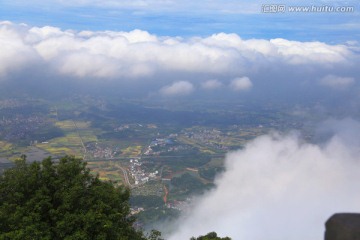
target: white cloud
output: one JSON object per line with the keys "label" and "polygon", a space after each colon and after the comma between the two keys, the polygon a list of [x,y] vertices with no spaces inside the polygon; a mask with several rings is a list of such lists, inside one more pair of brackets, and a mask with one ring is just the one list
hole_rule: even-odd
{"label": "white cloud", "polygon": [[185,239],[212,231],[216,231],[222,236],[229,236],[235,239],[290,239],[294,240],[315,239],[323,239],[325,221],[335,212],[358,212],[360,208],[359,176],[360,166],[359,155],[360,143],[357,139],[360,132],[360,124],[350,119],[341,121],[331,121],[324,125],[334,125],[330,130],[334,132],[333,137],[325,144],[314,144],[306,143],[295,134],[284,136],[276,134],[259,137],[248,144],[245,149],[228,154],[226,161],[226,172],[216,180],[216,189],[197,200],[190,213],[177,223],[177,231],[168,239],[173,240]]}
{"label": "white cloud", "polygon": [[[198,37],[184,39],[177,37],[165,37],[153,35],[145,31],[137,30],[129,32],[122,32],[104,31],[100,32],[63,30],[49,26],[40,28],[19,25],[3,22],[0,26],[0,37],[4,51],[0,51],[1,67],[1,72],[10,71],[14,67],[19,68],[18,59],[22,55],[21,61],[25,63],[35,58],[39,58],[54,69],[63,74],[84,77],[94,77],[113,78],[150,76],[154,73],[176,71],[191,73],[229,74],[238,75],[252,70],[257,71],[263,67],[275,64],[307,66],[308,65],[325,66],[333,64],[351,63],[355,54],[346,45],[332,45],[316,42],[307,43],[290,41],[284,39],[264,40],[259,39],[243,40],[238,35],[221,33],[204,38]],[[141,71],[136,70],[140,65]],[[26,56],[30,56],[29,60]]]}
{"label": "white cloud", "polygon": [[343,89],[347,88],[355,83],[355,82],[354,78],[350,77],[343,77],[332,75],[328,75],[320,79],[320,84],[324,86],[330,87],[336,89]]}
{"label": "white cloud", "polygon": [[[127,32],[117,31],[85,31],[63,30],[52,26],[35,27],[7,22],[0,22],[0,40],[2,48],[0,52],[0,75],[12,77],[18,73],[27,73],[31,67],[40,76],[50,76],[46,81],[54,81],[65,78],[74,81],[81,79],[85,81],[100,81],[107,80],[115,82],[138,84],[140,88],[144,81],[150,81],[147,86],[155,86],[148,91],[154,91],[159,85],[156,79],[161,79],[163,85],[169,85],[179,77],[185,79],[194,86],[199,85],[204,89],[216,89],[229,84],[227,79],[232,79],[237,76],[247,76],[252,79],[255,74],[257,79],[256,87],[261,87],[263,81],[276,81],[268,75],[268,71],[278,75],[284,71],[294,70],[308,75],[308,79],[317,79],[311,75],[326,75],[329,69],[339,69],[339,72],[349,71],[349,77],[356,75],[357,70],[356,66],[360,58],[358,52],[353,45],[334,45],[318,42],[303,42],[280,39],[267,40],[263,39],[252,39],[246,40],[235,34],[218,33],[207,37],[192,37],[184,38],[180,37],[158,36],[142,30],[135,30]],[[233,80],[230,87],[237,91],[249,89],[253,86],[249,78]],[[288,75],[282,74],[281,81],[293,81]],[[205,79],[217,79],[217,80],[201,82]],[[225,92],[230,88],[220,88]],[[314,85],[318,85],[318,81],[314,81]],[[3,77],[0,80],[7,80]]]}
{"label": "white cloud", "polygon": [[253,85],[251,81],[248,77],[239,77],[241,78],[236,78],[231,81],[230,86],[234,91],[242,91],[251,89]]}
{"label": "white cloud", "polygon": [[320,42],[305,42],[291,41],[283,39],[274,39],[269,41],[276,46],[278,54],[279,54],[287,61],[291,64],[297,65],[300,64],[304,64],[308,62],[314,62],[326,64],[334,63],[338,63],[346,61],[346,57],[349,53],[349,49],[343,45],[336,45],[330,46],[324,43]]}
{"label": "white cloud", "polygon": [[194,91],[194,87],[190,82],[184,81],[179,81],[167,86],[163,87],[160,91],[161,94],[165,96],[174,96],[187,95]]}
{"label": "white cloud", "polygon": [[209,90],[217,89],[221,87],[222,85],[222,84],[219,80],[215,79],[210,79],[212,80],[208,80],[202,83],[202,88]]}
{"label": "white cloud", "polygon": [[0,55],[0,76],[3,76],[12,72],[21,71],[25,68],[27,68],[29,64],[37,61],[41,61],[37,53],[31,46],[27,45],[23,38],[21,26],[14,26],[9,22],[0,22],[0,44],[1,48]]}

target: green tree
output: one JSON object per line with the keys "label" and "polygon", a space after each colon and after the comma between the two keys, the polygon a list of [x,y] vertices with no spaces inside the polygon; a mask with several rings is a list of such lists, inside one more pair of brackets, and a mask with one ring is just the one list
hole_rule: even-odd
{"label": "green tree", "polygon": [[154,230],[152,230],[150,234],[149,234],[147,239],[150,240],[165,240],[161,238],[162,235],[160,231]]}
{"label": "green tree", "polygon": [[[40,163],[36,162],[30,164],[26,163],[24,155],[21,159],[17,160],[14,167],[5,171],[0,177],[0,239],[22,240],[31,239],[47,239],[51,240],[64,239],[95,239],[138,240],[146,239],[141,232],[137,231],[133,228],[134,219],[129,216],[129,190],[123,187],[115,187],[112,183],[100,181],[97,176],[91,175],[86,163],[80,159],[70,156],[62,157],[58,163],[54,163],[49,156]],[[153,240],[157,236],[153,235]]]}
{"label": "green tree", "polygon": [[222,238],[217,236],[217,233],[215,232],[212,232],[208,233],[208,234],[204,236],[200,236],[196,238],[194,237],[193,237],[189,240],[231,240],[231,238],[227,237]]}

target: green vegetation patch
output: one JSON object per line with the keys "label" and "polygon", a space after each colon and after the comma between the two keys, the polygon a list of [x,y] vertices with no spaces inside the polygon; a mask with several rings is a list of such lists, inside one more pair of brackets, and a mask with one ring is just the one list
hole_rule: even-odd
{"label": "green vegetation patch", "polygon": [[12,144],[5,141],[0,141],[0,153],[6,152],[12,150],[13,146]]}
{"label": "green vegetation patch", "polygon": [[130,217],[129,198],[129,191],[122,187],[115,187],[111,183],[100,181],[98,177],[91,175],[89,169],[86,168],[86,163],[79,159],[72,157],[64,157],[55,165],[50,158],[44,159],[41,163],[37,162],[28,165],[24,157],[16,162],[15,167],[7,170],[0,177],[0,239],[102,239],[115,240],[122,239],[145,240],[143,233],[133,229],[134,219]]}

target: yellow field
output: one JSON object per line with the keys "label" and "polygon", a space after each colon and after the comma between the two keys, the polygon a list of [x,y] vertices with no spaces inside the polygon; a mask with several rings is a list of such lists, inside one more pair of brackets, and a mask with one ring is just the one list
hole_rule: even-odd
{"label": "yellow field", "polygon": [[48,152],[52,155],[70,155],[81,156],[78,151],[76,151],[73,149],[66,147],[53,146],[53,145],[49,143],[50,144],[37,144],[36,147],[40,148]]}
{"label": "yellow field", "polygon": [[[102,162],[90,162],[89,161],[88,166],[91,170],[91,173],[94,175],[98,175],[99,179],[105,181],[111,181],[116,182],[119,184],[123,183],[124,181],[123,176],[119,168],[115,170],[112,168],[115,167],[111,164]],[[104,164],[109,166],[104,168]],[[110,168],[113,169],[113,170],[108,169]]]}
{"label": "yellow field", "polygon": [[75,129],[75,127],[74,123],[75,123],[77,128],[80,129],[86,129],[90,127],[90,122],[88,121],[76,121],[66,120],[64,121],[59,121],[55,123],[56,126],[64,130],[71,130]]}
{"label": "yellow field", "polygon": [[3,152],[7,151],[12,149],[12,144],[4,141],[0,141],[0,151]]}
{"label": "yellow field", "polygon": [[92,122],[86,121],[75,121],[75,123],[78,129],[86,129],[90,127],[91,123]]}
{"label": "yellow field", "polygon": [[139,156],[141,154],[142,146],[130,146],[124,149],[122,149],[122,154],[128,156],[134,156],[132,157]]}
{"label": "yellow field", "polygon": [[191,145],[195,147],[200,148],[198,149],[202,152],[210,152],[208,151],[213,152],[206,146],[204,146],[196,141],[196,140],[191,139],[186,137],[181,136],[177,138],[182,142],[186,144]]}
{"label": "yellow field", "polygon": [[59,121],[55,123],[56,126],[64,130],[70,130],[75,128],[73,121],[67,120],[65,121]]}
{"label": "yellow field", "polygon": [[215,154],[215,152],[211,150],[207,149],[201,149],[201,152],[209,154]]}
{"label": "yellow field", "polygon": [[54,155],[61,155],[68,154],[78,156],[83,156],[83,146],[81,140],[85,143],[90,142],[94,142],[98,140],[96,136],[89,128],[91,123],[87,121],[78,121],[67,120],[63,121],[59,121],[54,124],[65,131],[65,136],[53,139],[47,144],[39,144],[36,146],[45,150]]}
{"label": "yellow field", "polygon": [[38,147],[48,152],[53,155],[65,155],[63,154],[69,155],[82,156],[83,149],[82,146],[81,141],[77,133],[68,133],[66,136],[58,138],[53,139],[48,143],[42,143],[35,145]]}
{"label": "yellow field", "polygon": [[[81,145],[81,141],[79,137],[79,133],[84,143],[90,142],[94,142],[98,141],[98,140],[96,136],[91,129],[89,129],[91,123],[88,121],[76,121],[66,120],[64,121],[58,121],[55,125],[60,128],[67,132],[66,136],[61,138],[54,139],[54,141],[60,144],[65,145],[72,147],[78,147]],[[76,124],[76,128],[74,124],[74,122]]]}
{"label": "yellow field", "polygon": [[97,142],[98,140],[96,136],[92,131],[88,130],[85,130],[80,132],[81,137],[84,142],[84,143],[91,142]]}

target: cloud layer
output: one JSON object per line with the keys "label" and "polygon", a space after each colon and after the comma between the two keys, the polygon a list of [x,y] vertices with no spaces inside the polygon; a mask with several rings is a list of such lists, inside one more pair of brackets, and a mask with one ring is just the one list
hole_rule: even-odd
{"label": "cloud layer", "polygon": [[[6,80],[15,73],[24,73],[28,75],[28,70],[49,73],[52,79],[66,79],[90,81],[96,81],[129,82],[142,84],[146,81],[157,86],[163,94],[166,88],[180,79],[187,82],[193,86],[191,91],[198,89],[214,89],[223,86],[229,86],[235,90],[251,89],[253,85],[259,87],[261,82],[265,83],[278,80],[296,83],[293,76],[289,75],[288,70],[296,77],[303,76],[301,81],[312,82],[319,86],[317,79],[324,78],[319,85],[330,86],[343,86],[355,83],[358,70],[356,68],[359,58],[357,43],[352,43],[348,45],[332,45],[320,42],[301,42],[282,39],[253,39],[245,40],[235,34],[218,33],[207,37],[193,37],[187,38],[177,37],[157,36],[141,30],[135,30],[128,32],[100,31],[84,31],[62,30],[58,28],[49,26],[41,27],[31,27],[24,24],[14,24],[10,22],[0,22],[0,43],[2,47],[0,54],[0,74],[2,80]],[[337,76],[331,79],[326,76]],[[345,70],[348,74],[343,78]]]}
{"label": "cloud layer", "polygon": [[187,95],[189,94],[194,90],[194,86],[190,83],[186,81],[179,81],[167,86],[163,87],[160,91],[162,95],[169,96]]}
{"label": "cloud layer", "polygon": [[223,84],[218,80],[216,79],[210,79],[212,80],[208,80],[202,83],[202,88],[207,90],[211,90],[216,89],[222,87]]}
{"label": "cloud layer", "polygon": [[320,79],[320,84],[331,88],[338,89],[343,89],[347,88],[353,84],[355,83],[355,82],[354,78],[350,77],[341,77],[333,75],[328,75]]}
{"label": "cloud layer", "polygon": [[334,212],[360,212],[359,198],[360,164],[359,156],[360,142],[357,137],[360,132],[360,123],[347,119],[342,121],[329,121],[323,125],[323,132],[331,133],[332,138],[324,144],[313,144],[305,143],[296,133],[284,136],[277,134],[259,137],[247,145],[245,149],[230,153],[226,159],[226,172],[216,182],[216,189],[198,200],[191,212],[178,224],[179,228],[169,239],[174,240],[185,239],[212,231],[216,231],[222,236],[229,236],[235,239],[273,240],[284,239],[301,240],[305,239],[314,240],[323,239],[324,223]]}
{"label": "cloud layer", "polygon": [[253,85],[249,78],[247,77],[243,77],[239,78],[236,78],[231,81],[230,87],[235,91],[240,91],[249,90]]}

